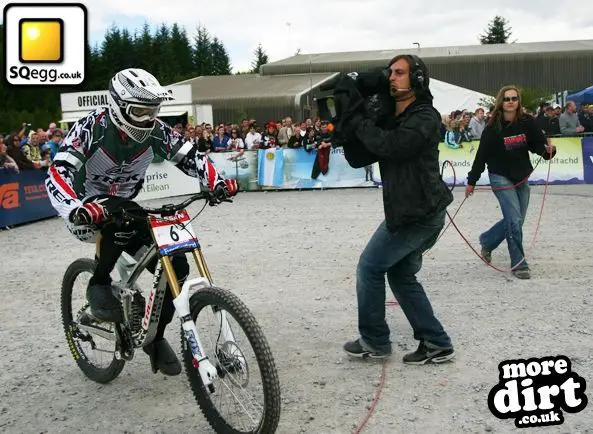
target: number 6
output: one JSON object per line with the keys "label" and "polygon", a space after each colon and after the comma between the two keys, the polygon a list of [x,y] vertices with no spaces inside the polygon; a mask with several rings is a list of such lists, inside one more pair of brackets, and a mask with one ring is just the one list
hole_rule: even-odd
{"label": "number 6", "polygon": [[174,227],[172,224],[170,227],[170,235],[172,240],[174,241],[178,241],[179,239],[179,235],[174,231]]}

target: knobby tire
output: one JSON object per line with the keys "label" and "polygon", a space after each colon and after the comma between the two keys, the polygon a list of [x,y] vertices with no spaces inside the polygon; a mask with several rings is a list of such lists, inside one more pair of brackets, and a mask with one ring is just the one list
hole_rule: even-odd
{"label": "knobby tire", "polygon": [[192,321],[196,322],[198,314],[203,308],[210,306],[218,306],[234,318],[245,334],[254,351],[258,365],[262,375],[262,382],[264,390],[264,407],[263,416],[258,427],[250,431],[238,431],[226,422],[210,399],[210,393],[204,385],[198,370],[193,367],[192,361],[193,357],[182,328],[181,337],[185,370],[194,396],[205,417],[216,433],[232,434],[247,433],[270,434],[276,432],[280,418],[281,404],[281,395],[279,381],[274,359],[268,343],[254,316],[243,302],[230,291],[215,287],[208,287],[197,291],[190,299],[190,306]]}

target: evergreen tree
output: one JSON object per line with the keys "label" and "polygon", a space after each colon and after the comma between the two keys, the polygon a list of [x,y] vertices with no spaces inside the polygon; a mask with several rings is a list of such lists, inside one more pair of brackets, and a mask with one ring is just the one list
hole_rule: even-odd
{"label": "evergreen tree", "polygon": [[171,27],[170,38],[170,43],[177,66],[177,70],[173,72],[173,78],[172,82],[177,82],[195,76],[195,69],[193,63],[192,52],[192,48],[186,33],[185,29],[181,28],[176,23]]}
{"label": "evergreen tree", "polygon": [[213,71],[214,67],[213,62],[213,58],[211,50],[212,44],[208,30],[202,26],[199,26],[195,38],[195,43],[193,55],[193,62],[196,73],[199,76],[208,76],[213,75]]}
{"label": "evergreen tree", "polygon": [[258,73],[259,71],[260,66],[261,66],[268,63],[268,56],[260,43],[256,49],[254,51],[255,58],[253,62],[252,63],[252,73]]}
{"label": "evergreen tree", "polygon": [[137,60],[137,67],[142,69],[149,70],[151,69],[153,65],[154,55],[153,38],[150,27],[147,22],[146,24],[145,22],[139,35],[137,33],[134,39],[134,48]]}
{"label": "evergreen tree", "polygon": [[175,56],[171,42],[171,39],[168,27],[163,23],[159,28],[154,39],[154,58],[152,64],[152,68],[147,71],[151,72],[162,84],[169,84],[173,82],[179,69]]}
{"label": "evergreen tree", "polygon": [[135,50],[135,45],[134,40],[128,29],[124,28],[121,32],[121,46],[120,48],[123,55],[122,64],[121,62],[122,68],[137,67],[138,63],[137,58],[137,54]]}
{"label": "evergreen tree", "polygon": [[508,21],[504,18],[497,15],[492,20],[488,25],[488,29],[484,35],[480,35],[480,41],[482,45],[491,44],[501,44],[508,43],[509,38],[512,33]]}
{"label": "evergreen tree", "polygon": [[231,66],[229,56],[227,51],[222,42],[215,36],[212,41],[210,49],[211,51],[213,68],[212,73],[214,75],[231,75]]}

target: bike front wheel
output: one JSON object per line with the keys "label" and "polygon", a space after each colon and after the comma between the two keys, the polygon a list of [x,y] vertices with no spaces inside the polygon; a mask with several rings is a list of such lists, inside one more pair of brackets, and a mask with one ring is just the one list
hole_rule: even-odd
{"label": "bike front wheel", "polygon": [[194,396],[208,422],[217,433],[274,433],[278,426],[281,408],[281,396],[279,380],[272,352],[262,330],[252,313],[240,299],[228,290],[214,287],[197,290],[190,299],[191,317],[195,323],[208,358],[218,371],[218,379],[209,387],[205,387],[198,370],[194,367],[193,356],[182,328],[181,335],[185,370]]}

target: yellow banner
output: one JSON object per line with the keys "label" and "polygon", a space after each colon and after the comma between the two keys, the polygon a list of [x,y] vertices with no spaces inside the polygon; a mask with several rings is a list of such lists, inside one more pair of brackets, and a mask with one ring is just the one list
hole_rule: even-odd
{"label": "yellow banner", "polygon": [[[552,160],[550,170],[550,183],[583,183],[584,179],[582,155],[582,142],[580,137],[560,137],[550,139],[557,149],[556,157]],[[471,169],[480,141],[462,142],[462,148],[454,149],[450,148],[443,142],[439,144],[439,160],[442,168],[443,162],[447,160],[453,165],[454,172],[448,164],[444,167],[443,178],[449,186],[454,182],[458,185],[466,183],[468,174]],[[532,165],[535,169],[529,179],[530,183],[543,184],[548,177],[548,169],[549,161],[543,160],[539,155],[531,153]],[[487,166],[477,184],[484,185],[489,183]],[[380,183],[381,181],[378,164],[374,163],[373,180]]]}

